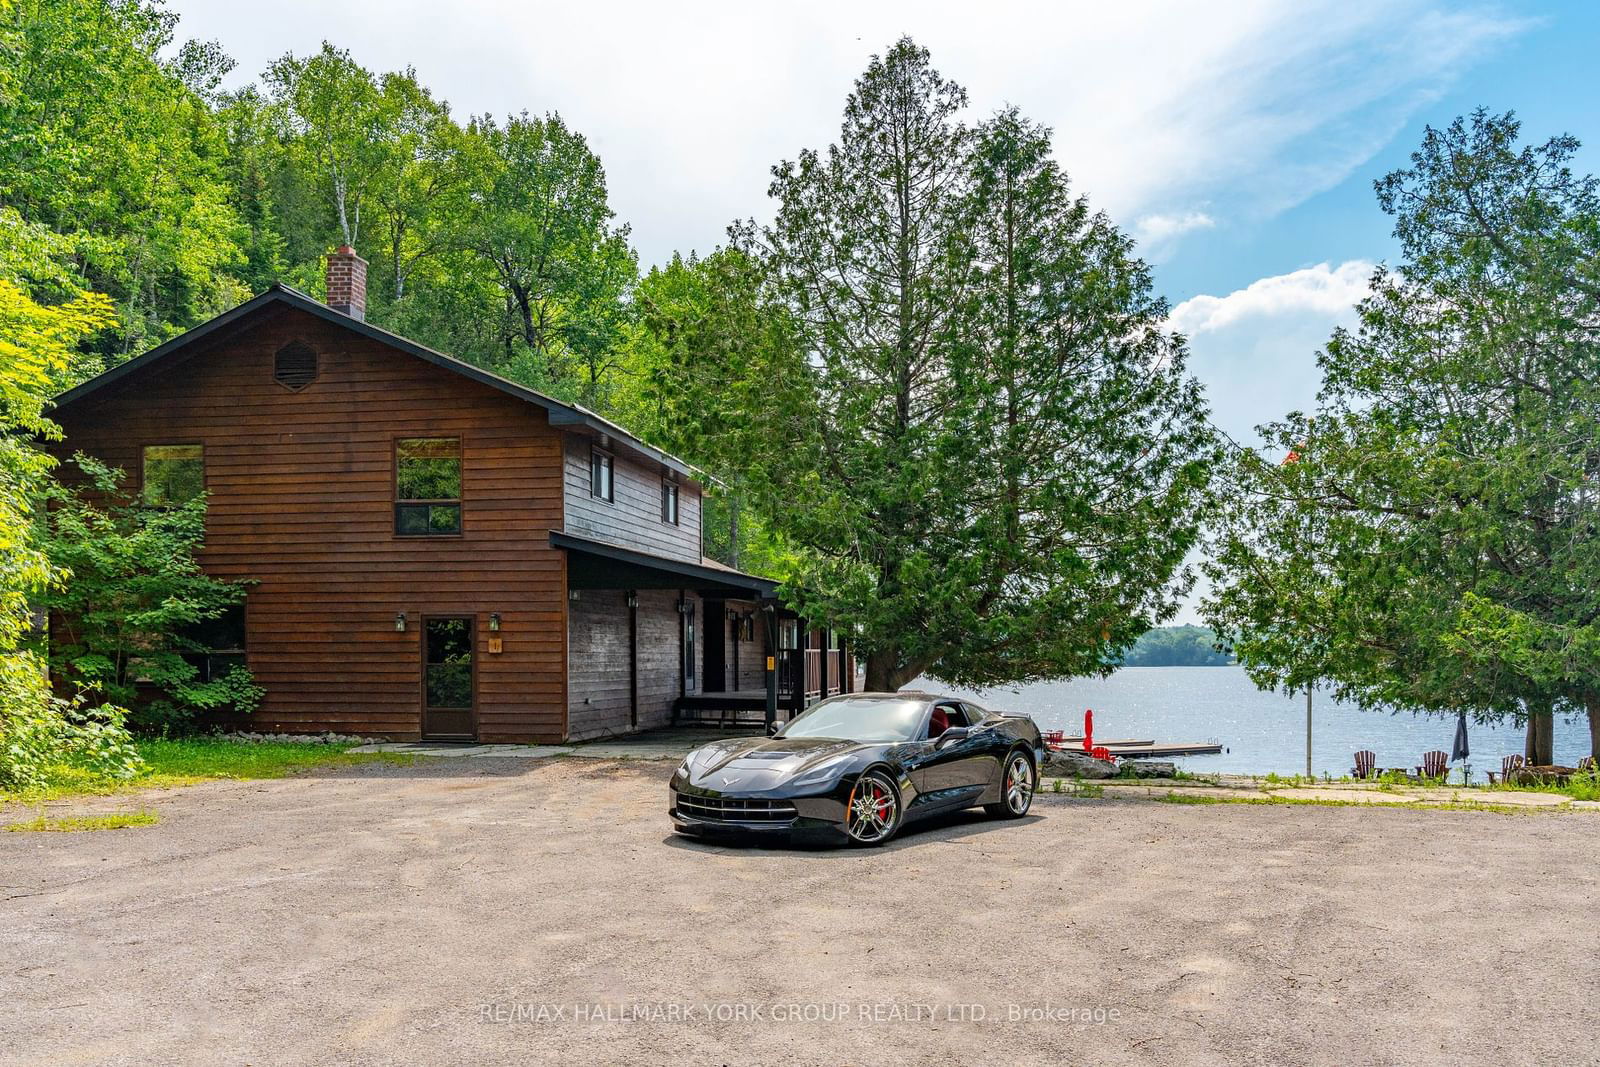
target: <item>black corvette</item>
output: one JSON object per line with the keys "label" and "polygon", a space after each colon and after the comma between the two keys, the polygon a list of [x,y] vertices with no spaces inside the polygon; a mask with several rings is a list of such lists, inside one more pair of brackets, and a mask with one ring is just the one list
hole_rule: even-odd
{"label": "black corvette", "polygon": [[843,694],[817,703],[770,737],[720,740],[692,751],[671,779],[671,817],[676,831],[694,835],[734,832],[820,836],[862,845],[883,845],[909,820],[981,804],[991,815],[1017,819],[1029,811],[1044,750],[1040,733],[1030,718],[999,715],[964,700],[921,693]]}

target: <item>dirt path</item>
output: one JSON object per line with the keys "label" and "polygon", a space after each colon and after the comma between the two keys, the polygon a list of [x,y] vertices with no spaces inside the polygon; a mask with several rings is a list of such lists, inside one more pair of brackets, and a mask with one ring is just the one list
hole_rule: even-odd
{"label": "dirt path", "polygon": [[1042,797],[1034,818],[1011,824],[963,816],[871,852],[726,849],[672,838],[665,815],[666,765],[490,759],[361,768],[335,776],[219,785],[73,805],[75,811],[153,806],[163,821],[153,828],[81,834],[0,833],[0,1063],[772,1063],[793,1064],[1594,1062],[1600,976],[1600,898],[1594,893],[1600,818],[1316,807],[1187,806]]}

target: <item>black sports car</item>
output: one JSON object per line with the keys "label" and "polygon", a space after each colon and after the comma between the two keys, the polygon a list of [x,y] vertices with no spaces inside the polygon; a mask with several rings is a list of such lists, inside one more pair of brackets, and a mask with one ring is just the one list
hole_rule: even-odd
{"label": "black sports car", "polygon": [[860,845],[883,845],[909,820],[981,804],[991,815],[1017,819],[1029,811],[1044,750],[1039,730],[1030,718],[999,715],[964,700],[919,692],[844,694],[817,703],[768,738],[732,738],[693,750],[671,778],[671,817],[677,832],[700,835],[729,831],[823,836]]}

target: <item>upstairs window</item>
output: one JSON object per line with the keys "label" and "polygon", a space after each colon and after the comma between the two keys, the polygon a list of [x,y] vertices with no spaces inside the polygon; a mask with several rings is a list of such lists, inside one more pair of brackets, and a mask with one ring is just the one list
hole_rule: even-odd
{"label": "upstairs window", "polygon": [[594,449],[591,453],[590,487],[591,496],[609,502],[614,501],[614,479],[613,456]]}
{"label": "upstairs window", "polygon": [[460,438],[413,438],[396,441],[396,461],[395,533],[404,536],[446,536],[461,534],[461,496],[462,476]]}
{"label": "upstairs window", "polygon": [[158,507],[170,507],[182,505],[201,496],[204,491],[204,471],[203,446],[198,444],[181,445],[153,445],[144,447],[142,461],[142,499],[145,504]]}
{"label": "upstairs window", "polygon": [[662,484],[661,513],[662,521],[676,525],[679,524],[679,485],[669,480],[664,480]]}

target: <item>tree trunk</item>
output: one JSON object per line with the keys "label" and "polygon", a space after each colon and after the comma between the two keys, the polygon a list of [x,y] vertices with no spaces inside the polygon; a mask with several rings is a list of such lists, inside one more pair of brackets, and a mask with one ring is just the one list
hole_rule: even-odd
{"label": "tree trunk", "polygon": [[1600,761],[1600,696],[1589,700],[1586,705],[1591,743],[1591,755]]}
{"label": "tree trunk", "polygon": [[1531,764],[1537,766],[1547,766],[1553,764],[1553,712],[1546,707],[1541,708],[1529,707],[1525,749],[1525,758]]}
{"label": "tree trunk", "polygon": [[919,663],[900,664],[898,654],[892,650],[870,653],[866,659],[865,692],[895,692],[920,675],[926,664]]}

